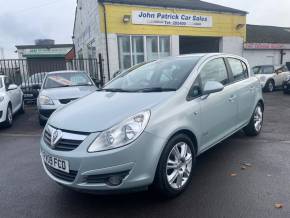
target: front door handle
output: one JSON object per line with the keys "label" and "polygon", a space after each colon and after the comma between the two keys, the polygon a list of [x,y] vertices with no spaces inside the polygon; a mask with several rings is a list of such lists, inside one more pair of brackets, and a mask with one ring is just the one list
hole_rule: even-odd
{"label": "front door handle", "polygon": [[232,95],[228,100],[230,101],[228,102],[232,102],[230,103],[234,102],[237,96],[236,95]]}

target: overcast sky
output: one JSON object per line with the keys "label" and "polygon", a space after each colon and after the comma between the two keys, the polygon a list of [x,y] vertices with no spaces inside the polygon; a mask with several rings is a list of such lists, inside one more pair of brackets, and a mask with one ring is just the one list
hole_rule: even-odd
{"label": "overcast sky", "polygon": [[[6,58],[17,57],[15,53],[15,45],[28,44],[33,44],[35,39],[40,38],[48,38],[55,39],[57,43],[71,43],[71,38],[73,29],[74,15],[76,3],[76,0],[8,0],[10,1],[0,0],[1,5],[0,10],[0,47],[4,48]],[[284,0],[280,1],[274,0],[206,0],[210,2],[244,10],[249,12],[248,19],[248,23],[255,24],[285,26],[290,27],[290,15],[289,11],[290,7],[290,0]]]}

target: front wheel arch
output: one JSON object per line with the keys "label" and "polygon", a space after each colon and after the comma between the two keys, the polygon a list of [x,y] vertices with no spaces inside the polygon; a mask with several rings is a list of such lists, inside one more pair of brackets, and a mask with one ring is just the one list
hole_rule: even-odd
{"label": "front wheel arch", "polygon": [[[188,136],[191,140],[194,146],[194,148],[197,156],[198,150],[198,143],[196,135],[191,131],[187,129],[182,129],[180,130],[179,130],[170,136],[165,145],[174,137],[177,135],[182,134],[184,134]],[[163,152],[164,148],[163,149],[161,153]]]}

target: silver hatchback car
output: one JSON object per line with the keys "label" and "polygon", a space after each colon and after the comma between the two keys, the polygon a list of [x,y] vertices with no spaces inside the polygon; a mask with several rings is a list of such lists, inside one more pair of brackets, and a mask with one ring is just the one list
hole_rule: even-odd
{"label": "silver hatchback car", "polygon": [[162,194],[168,197],[174,197],[184,191],[191,181],[196,157],[236,132],[242,130],[249,136],[255,136],[259,134],[262,128],[264,107],[261,86],[257,78],[251,75],[250,68],[246,60],[238,56],[223,54],[194,54],[157,60],[123,72],[110,82],[103,88],[56,111],[49,120],[45,128],[41,141],[41,157],[44,169],[48,176],[59,184],[76,190],[88,192],[115,192],[144,189],[150,186],[154,187]]}

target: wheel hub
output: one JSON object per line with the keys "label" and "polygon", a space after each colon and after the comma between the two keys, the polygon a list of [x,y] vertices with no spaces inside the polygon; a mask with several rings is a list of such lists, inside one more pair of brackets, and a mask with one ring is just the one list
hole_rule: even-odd
{"label": "wheel hub", "polygon": [[175,189],[180,189],[185,186],[188,180],[191,173],[192,167],[192,155],[190,147],[186,143],[182,142],[177,144],[172,148],[172,149],[168,157],[166,170],[167,180],[170,186]]}

